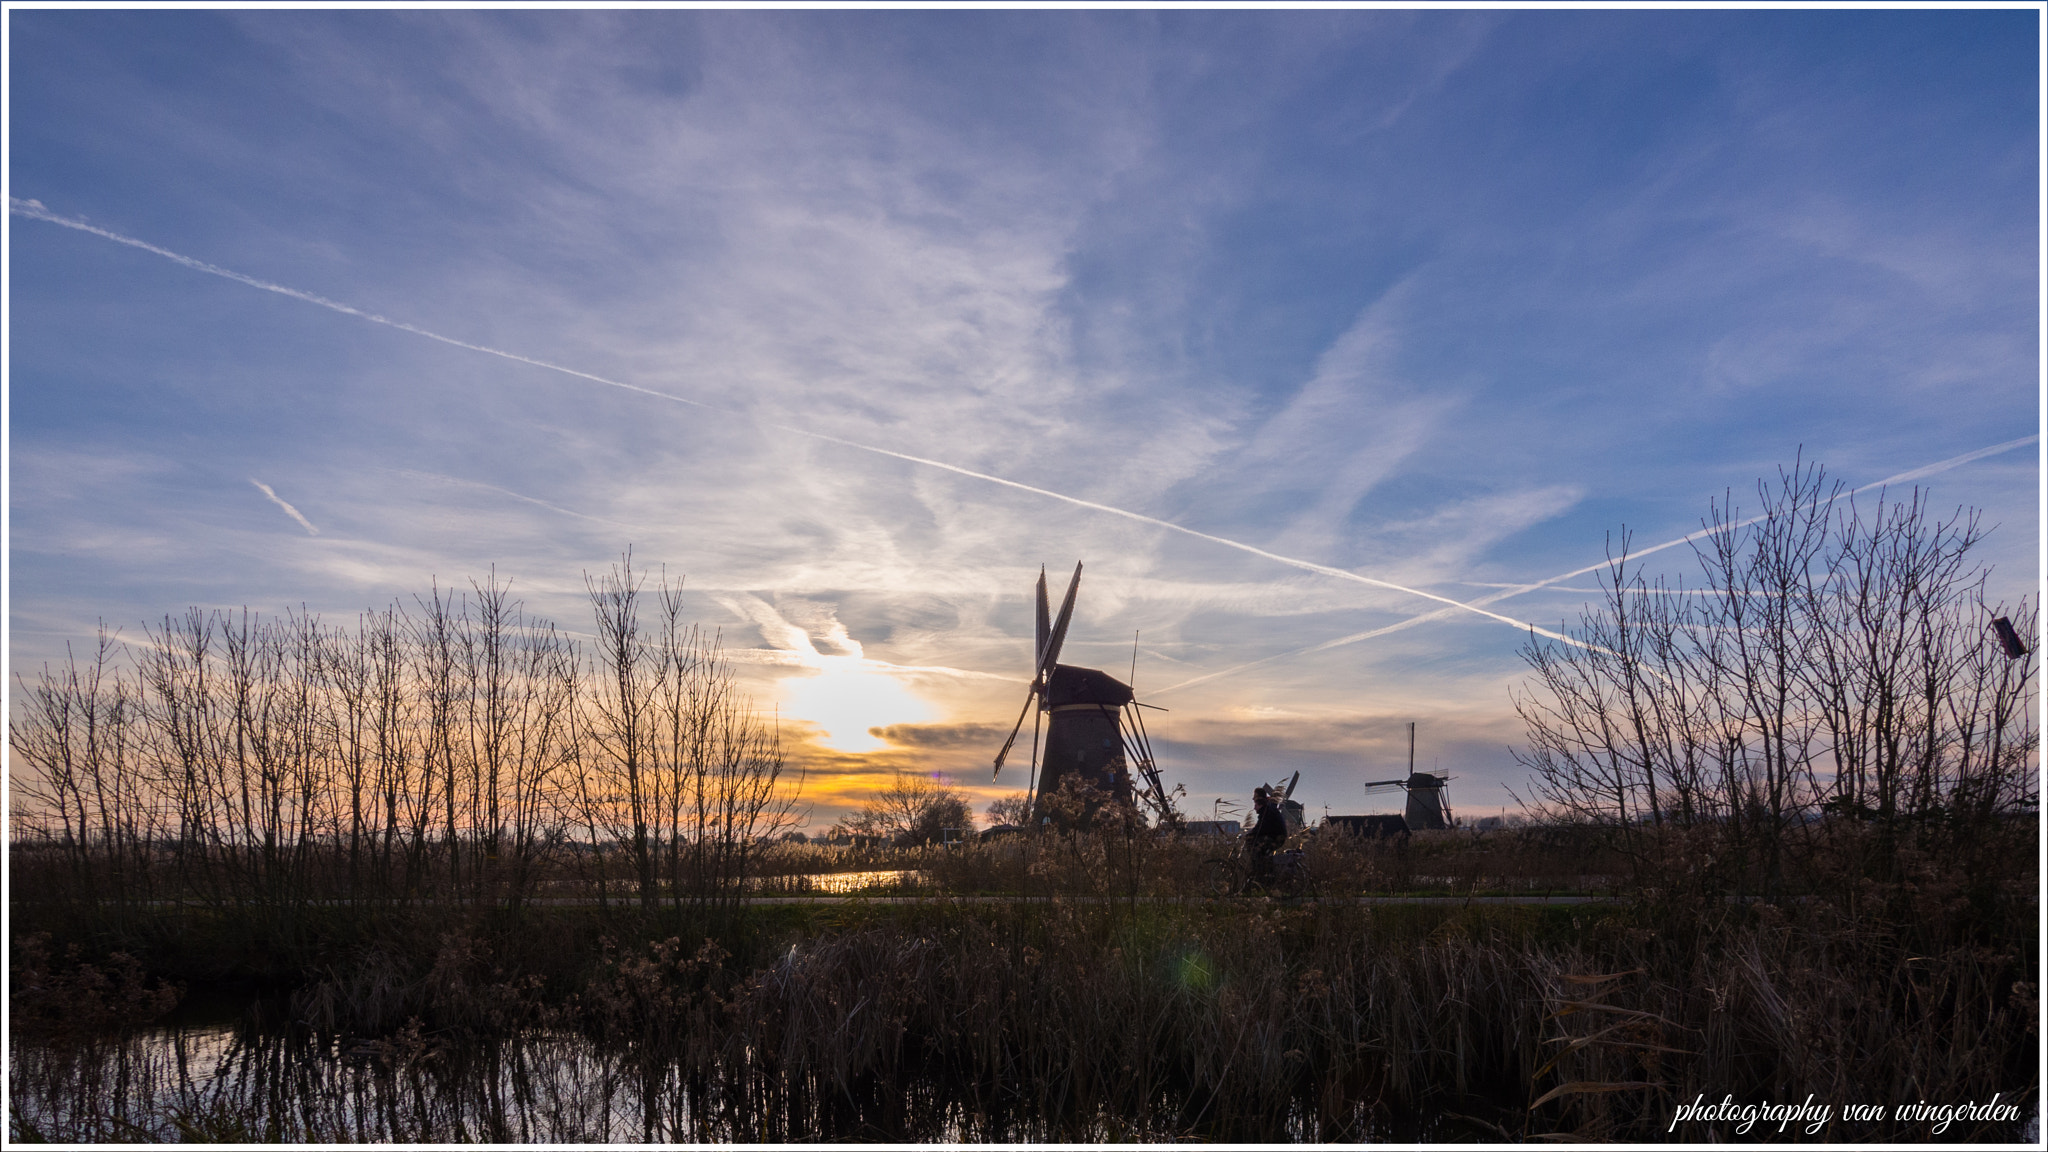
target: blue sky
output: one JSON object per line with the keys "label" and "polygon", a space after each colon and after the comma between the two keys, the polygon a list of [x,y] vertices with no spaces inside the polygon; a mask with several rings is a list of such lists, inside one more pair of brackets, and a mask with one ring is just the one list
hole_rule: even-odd
{"label": "blue sky", "polygon": [[[1035,575],[1088,564],[1066,660],[1128,674],[1160,705],[1153,740],[1195,809],[1299,767],[1311,811],[1375,810],[1356,787],[1402,766],[1407,721],[1468,812],[1508,803],[1522,632],[1469,611],[1307,655],[1284,655],[1428,613],[1441,603],[1272,556],[1463,601],[1598,562],[1613,530],[1660,543],[1803,451],[1853,487],[2033,435],[2038,427],[2036,21],[2034,12],[118,12],[10,10],[9,17],[10,196],[42,206],[10,213],[10,661],[30,670],[105,619],[125,632],[184,606],[307,607],[334,620],[497,568],[536,612],[583,629],[582,580],[622,552],[686,575],[696,618],[723,630],[762,702],[787,719],[821,824],[892,768],[946,771],[977,787],[1024,694]],[[1983,508],[1998,591],[2014,597],[2038,584],[2037,442],[1927,475],[1938,505]],[[36,217],[39,211],[462,342],[683,399],[668,399],[418,336]],[[1554,629],[1585,601],[1586,576],[1489,607]],[[1125,517],[905,456],[1136,514]]]}

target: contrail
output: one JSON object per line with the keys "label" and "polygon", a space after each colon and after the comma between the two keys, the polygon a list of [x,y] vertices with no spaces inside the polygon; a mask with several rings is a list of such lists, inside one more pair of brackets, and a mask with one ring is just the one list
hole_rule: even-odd
{"label": "contrail", "polygon": [[[2039,434],[2024,437],[1979,449],[1878,480],[1852,490],[1849,494],[1854,495],[1939,473],[1985,457],[1998,454],[2037,441]],[[1474,600],[1473,604],[1488,604],[1529,591],[1549,586],[1563,580],[1609,567],[1608,560],[1530,584],[1517,586]],[[1707,535],[1716,529],[1704,528],[1687,535],[1629,553],[1631,559],[1688,543]],[[1763,520],[1769,514],[1759,514],[1733,524],[1733,528],[1745,527]]]}
{"label": "contrail", "polygon": [[637,531],[643,527],[579,512],[535,498],[498,486],[441,474],[404,469],[393,469],[396,474],[441,482],[453,485],[481,489],[500,494],[568,516]]}
{"label": "contrail", "polygon": [[250,477],[249,482],[262,492],[265,496],[301,525],[310,535],[318,536],[320,531],[292,505],[277,495],[269,485]]}
{"label": "contrail", "polygon": [[[1155,696],[1294,657],[1307,655],[1385,635],[1454,614],[1448,609],[1438,609],[1392,624],[1283,653],[1276,654],[1187,680],[1151,692]],[[1853,495],[1944,472],[1949,469],[2038,441],[2038,433],[1984,448],[1877,480],[1850,491]],[[1554,585],[1564,580],[1611,566],[1606,561],[1528,584],[1502,586],[1501,590],[1464,604],[1469,608],[1491,604],[1507,598]],[[1710,529],[1703,530],[1629,553],[1632,559],[1687,543],[1709,533]],[[1763,514],[1737,522],[1733,527],[1744,527],[1761,521]]]}
{"label": "contrail", "polygon": [[[1298,569],[1436,601],[1453,610],[1469,611],[1520,630],[1530,631],[1561,642],[1582,646],[1571,638],[1479,606],[1345,570],[1285,556],[1168,521],[947,463],[764,420],[763,426],[807,438],[935,468],[1191,536]],[[699,408],[746,418],[746,413],[611,379],[526,356],[448,337],[320,296],[255,278],[78,220],[54,215],[39,201],[10,198],[10,212],[84,232],[167,258],[186,267],[456,347],[555,371],[592,382]]]}
{"label": "contrail", "polygon": [[460,348],[496,356],[611,386],[700,408],[730,412],[702,402],[606,378],[510,352],[465,342],[378,315],[320,296],[255,278],[177,253],[155,245],[77,220],[51,214],[39,201],[10,198],[10,212],[99,236],[112,241],[155,254],[192,269],[227,279]]}
{"label": "contrail", "polygon": [[[1723,596],[1728,595],[1726,591],[1715,589],[1685,588],[1683,589],[1666,589],[1673,594],[1682,594],[1700,596]],[[1607,589],[1596,587],[1585,587],[1558,585],[1546,585],[1553,591],[1574,592],[1588,594],[1600,594]],[[1523,585],[1504,583],[1459,582],[1481,587],[1521,589]],[[1747,597],[1764,597],[1767,593],[1753,592],[1738,593]]]}
{"label": "contrail", "polygon": [[1278,554],[1247,544],[1193,529],[1163,519],[1083,499],[939,461],[853,442],[814,432],[771,424],[769,426],[812,438],[933,467],[1184,534],[1302,570],[1421,597],[1447,605],[1441,612],[1470,611],[1520,630],[1528,630],[1559,641],[1585,647],[1579,641],[1520,620],[1486,610],[1479,601],[1466,602],[1344,570]]}

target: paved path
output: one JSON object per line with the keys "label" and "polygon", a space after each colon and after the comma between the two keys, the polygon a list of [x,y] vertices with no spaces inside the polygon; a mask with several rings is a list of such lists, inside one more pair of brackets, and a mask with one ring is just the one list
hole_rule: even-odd
{"label": "paved path", "polygon": [[[819,906],[906,905],[933,903],[979,904],[1080,903],[1207,903],[1211,902],[1354,903],[1365,905],[1446,906],[1572,906],[1618,902],[1616,897],[1591,895],[1498,895],[1476,896],[1442,895],[1373,895],[1305,897],[1237,896],[1233,897],[1177,896],[1126,897],[1090,895],[1032,896],[1021,895],[873,894],[845,893],[821,895],[768,895],[744,897],[740,903],[758,906],[789,905]],[[629,910],[639,902],[631,895],[602,901],[595,897],[539,897],[522,901],[526,907],[597,907],[605,903]],[[196,901],[148,901],[140,906],[160,908],[208,906]],[[311,901],[311,906],[345,906],[347,901]],[[411,906],[422,908],[437,907],[432,901],[419,900]],[[665,909],[671,902],[664,897],[657,905]]]}
{"label": "paved path", "polygon": [[[848,894],[827,896],[796,895],[747,897],[745,903],[757,905],[830,905],[839,903],[908,904],[946,902],[965,903],[1045,903],[1061,900],[1072,902],[1131,902],[1129,897],[1092,896],[918,895],[871,895]],[[1614,902],[1615,897],[1577,895],[1468,896],[1390,895],[1295,897],[1290,902],[1357,903],[1367,905],[1473,906],[1569,906]],[[1195,897],[1137,897],[1135,902],[1156,903],[1204,902],[1217,898]],[[1260,896],[1220,898],[1236,901],[1252,901],[1280,899]]]}

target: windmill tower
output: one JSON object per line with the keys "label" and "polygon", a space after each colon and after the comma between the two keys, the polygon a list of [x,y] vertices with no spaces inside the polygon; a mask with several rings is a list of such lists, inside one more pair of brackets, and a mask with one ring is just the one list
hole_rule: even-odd
{"label": "windmill tower", "polygon": [[[993,765],[998,776],[1035,704],[1038,716],[1034,723],[1032,794],[1041,800],[1033,806],[1032,825],[1037,826],[1045,820],[1043,797],[1057,792],[1071,774],[1125,802],[1134,797],[1133,769],[1137,771],[1137,794],[1163,817],[1171,808],[1156,767],[1131,686],[1099,670],[1059,664],[1058,659],[1072,616],[1082,567],[1078,562],[1056,619],[1050,613],[1046,578],[1042,569],[1036,588],[1036,658],[1025,706]],[[1037,753],[1040,724],[1045,732],[1042,763]]]}
{"label": "windmill tower", "polygon": [[1410,831],[1443,830],[1452,827],[1452,818],[1447,796],[1448,777],[1415,770],[1415,726],[1412,721],[1409,725],[1409,775],[1404,779],[1370,782],[1365,785],[1367,793],[1396,789],[1404,790],[1407,797],[1404,818]]}

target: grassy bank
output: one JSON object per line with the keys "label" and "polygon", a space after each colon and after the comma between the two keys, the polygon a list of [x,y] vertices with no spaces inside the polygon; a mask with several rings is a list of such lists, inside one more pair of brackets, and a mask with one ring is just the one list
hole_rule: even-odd
{"label": "grassy bank", "polygon": [[[1686,876],[1715,876],[1698,837],[1663,844],[1665,882],[1596,909],[1368,908],[1353,903],[1102,898],[1170,890],[1191,853],[1183,847],[1081,842],[925,859],[934,884],[1044,892],[1046,902],[736,906],[300,909],[289,931],[203,909],[132,910],[119,926],[86,923],[79,909],[16,907],[16,1021],[107,1030],[160,1011],[167,982],[267,990],[305,1037],[378,1038],[399,1065],[444,1075],[513,1036],[573,1035],[621,1060],[657,1067],[700,1138],[1099,1138],[1191,1136],[1240,1140],[1406,1138],[1666,1138],[1674,1106],[1695,1098],[1852,1103],[2034,1101],[2036,970],[2028,827],[2013,827],[2002,869],[1915,871],[1888,885],[1822,868],[1868,849],[1854,828],[1800,873],[1805,890],[1744,897]],[[1381,857],[1403,851],[1440,876],[1460,852],[1451,841],[1358,848],[1356,885],[1413,883]],[[1931,1140],[1927,1124],[1837,1122],[1813,1140]],[[1461,850],[1473,887],[1513,861],[1485,843]],[[2009,1125],[1948,1129],[1942,1139],[2016,1138]],[[424,1121],[387,1138],[438,1139],[450,1133]],[[235,1123],[275,1123],[259,1099]]]}

